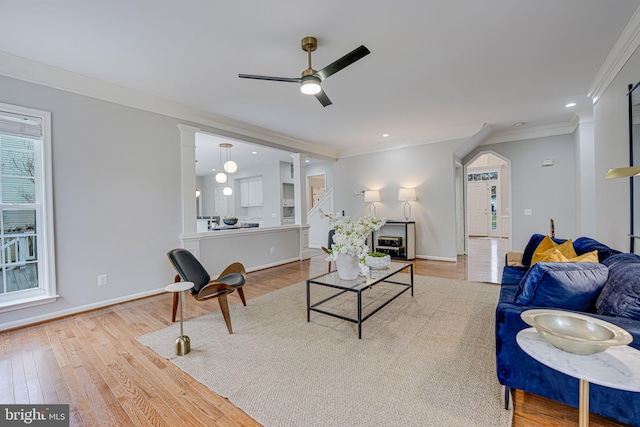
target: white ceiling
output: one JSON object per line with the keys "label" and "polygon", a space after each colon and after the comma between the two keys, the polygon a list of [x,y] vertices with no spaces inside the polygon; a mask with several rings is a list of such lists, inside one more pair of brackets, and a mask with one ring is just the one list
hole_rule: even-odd
{"label": "white ceiling", "polygon": [[[23,58],[177,102],[302,141],[329,147],[342,156],[396,146],[471,137],[486,123],[496,132],[512,129],[514,122],[525,122],[532,126],[568,121],[570,113],[592,109],[586,92],[639,4],[640,0],[412,0],[398,1],[326,0],[322,2],[294,0],[261,1],[133,0],[88,1],[84,0],[0,0],[0,52]],[[296,77],[306,68],[306,55],[299,45],[303,36],[316,36],[319,46],[313,54],[313,67],[319,70],[363,43],[372,53],[324,81],[323,88],[334,104],[324,109],[314,97],[302,95],[295,83],[238,79],[238,73]],[[569,101],[578,103],[571,110],[564,107]]]}
{"label": "white ceiling", "polygon": [[220,149],[220,143],[229,143],[233,146],[228,150],[229,158],[238,164],[238,170],[254,169],[259,167],[263,164],[273,164],[280,161],[289,163],[293,163],[293,159],[289,152],[258,145],[243,143],[237,141],[203,133],[196,133],[196,176],[216,175],[219,172],[225,172],[221,169],[221,165],[228,159],[226,149]]}

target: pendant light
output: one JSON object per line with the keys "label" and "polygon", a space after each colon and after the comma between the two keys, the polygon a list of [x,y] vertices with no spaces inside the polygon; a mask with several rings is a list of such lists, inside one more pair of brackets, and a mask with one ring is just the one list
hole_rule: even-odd
{"label": "pendant light", "polygon": [[226,156],[227,160],[224,164],[223,169],[228,173],[234,173],[236,172],[238,167],[236,163],[235,162],[231,160],[230,150],[232,146],[232,144],[228,143],[224,143],[219,145],[222,146],[220,147],[226,148]]}
{"label": "pendant light", "polygon": [[[218,172],[215,176],[215,180],[219,183],[223,183],[227,182],[227,176],[224,172]],[[225,144],[220,144],[219,147],[219,154],[220,154],[219,158],[220,170],[222,171],[222,149]]]}

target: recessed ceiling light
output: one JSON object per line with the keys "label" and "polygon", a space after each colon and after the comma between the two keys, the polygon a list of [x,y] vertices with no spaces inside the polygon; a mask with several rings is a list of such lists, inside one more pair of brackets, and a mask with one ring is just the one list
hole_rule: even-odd
{"label": "recessed ceiling light", "polygon": [[576,103],[574,102],[570,103],[569,103],[565,105],[566,108],[570,108],[576,106]]}
{"label": "recessed ceiling light", "polygon": [[385,133],[381,135],[383,136],[381,137],[385,137],[384,138],[391,136],[387,133]]}
{"label": "recessed ceiling light", "polygon": [[518,122],[514,123],[514,126],[522,126],[526,124],[525,122]]}
{"label": "recessed ceiling light", "polygon": [[305,162],[308,163],[311,161],[308,159],[306,159]]}
{"label": "recessed ceiling light", "polygon": [[217,169],[214,168],[210,170],[214,171]]}
{"label": "recessed ceiling light", "polygon": [[252,154],[255,154],[253,155],[257,154],[257,151],[252,151]]}

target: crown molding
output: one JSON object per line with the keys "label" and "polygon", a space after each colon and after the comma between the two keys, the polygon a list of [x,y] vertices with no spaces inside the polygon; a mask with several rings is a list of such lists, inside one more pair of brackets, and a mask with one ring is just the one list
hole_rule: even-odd
{"label": "crown molding", "polygon": [[577,114],[573,114],[568,121],[564,122],[521,129],[505,131],[496,133],[490,136],[478,145],[484,145],[525,140],[561,135],[573,133],[578,126],[580,120]]}
{"label": "crown molding", "polygon": [[369,154],[419,146],[439,143],[456,141],[462,143],[468,139],[471,135],[465,134],[464,135],[454,136],[436,140],[422,140],[417,137],[415,142],[406,142],[406,140],[398,141],[394,142],[393,140],[373,143],[369,144],[367,147],[342,150],[338,151],[338,158],[343,158]]}
{"label": "crown molding", "polygon": [[594,119],[593,114],[593,110],[589,110],[587,111],[578,112],[576,113],[578,116],[579,124],[593,123]]}
{"label": "crown molding", "polygon": [[588,91],[587,96],[592,99],[593,105],[597,102],[632,55],[640,45],[640,6],[634,13],[601,67],[593,82],[592,82]]}
{"label": "crown molding", "polygon": [[288,151],[301,152],[316,158],[335,160],[337,156],[337,150],[331,147],[297,139],[259,127],[214,114],[207,111],[110,83],[5,53],[0,51],[0,75],[81,95],[151,112],[210,127],[221,135]]}

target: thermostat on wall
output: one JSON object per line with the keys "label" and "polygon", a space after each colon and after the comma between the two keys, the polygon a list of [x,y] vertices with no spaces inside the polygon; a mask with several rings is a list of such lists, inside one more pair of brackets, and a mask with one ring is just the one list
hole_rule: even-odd
{"label": "thermostat on wall", "polygon": [[542,162],[542,166],[544,167],[549,166],[553,166],[553,159],[543,159]]}

